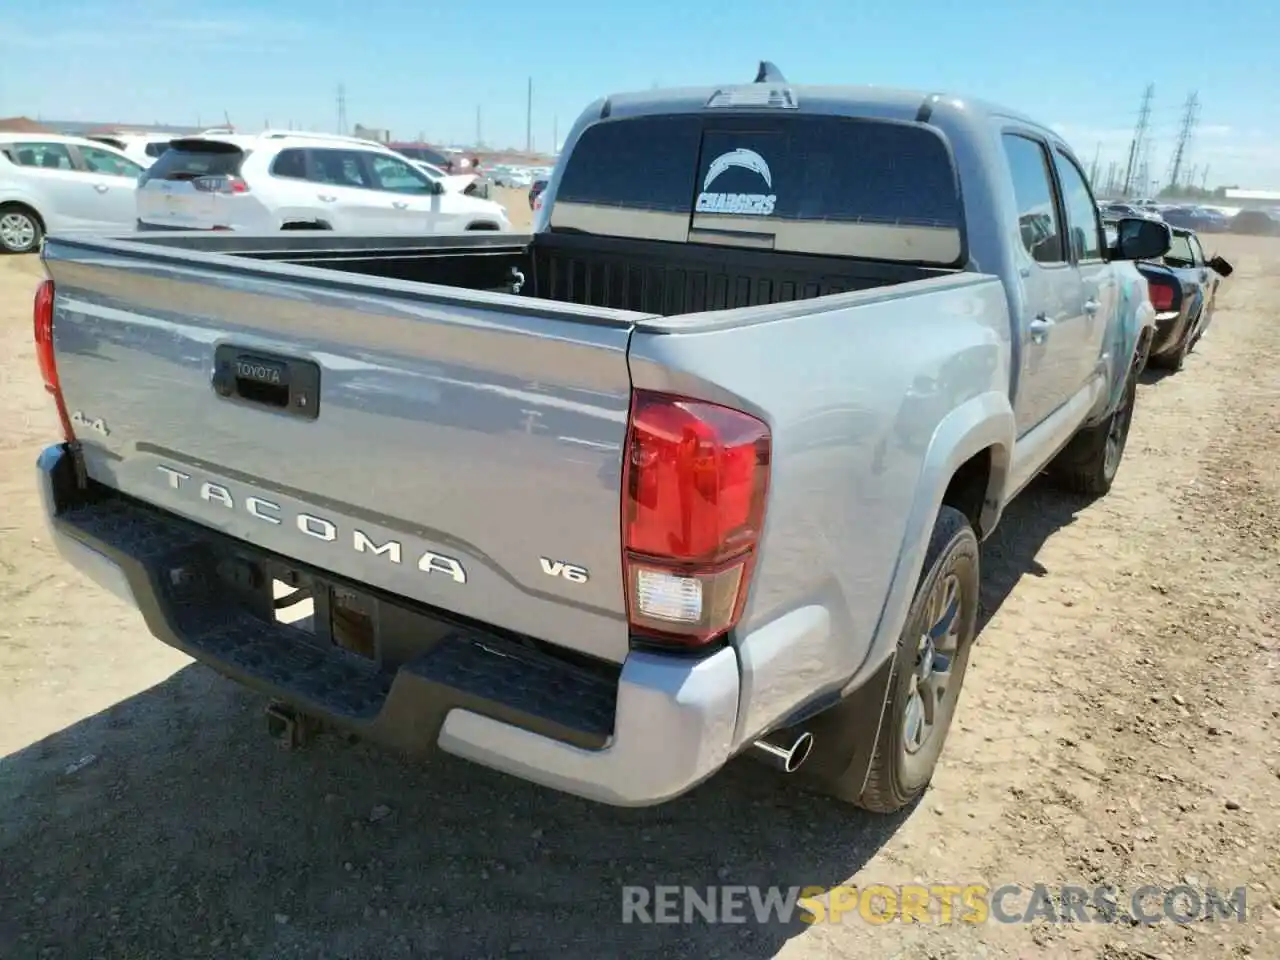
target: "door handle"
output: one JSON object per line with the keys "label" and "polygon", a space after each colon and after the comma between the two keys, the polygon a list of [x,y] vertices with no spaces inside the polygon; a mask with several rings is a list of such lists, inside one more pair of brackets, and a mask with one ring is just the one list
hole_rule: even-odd
{"label": "door handle", "polygon": [[393,201],[392,205],[394,208],[403,210],[408,208],[408,203],[403,201]]}
{"label": "door handle", "polygon": [[332,195],[322,194],[318,194],[318,199],[324,202],[332,202],[336,200],[336,196]]}
{"label": "door handle", "polygon": [[108,192],[109,188],[106,184],[94,184],[94,188],[98,193],[103,193]]}
{"label": "door handle", "polygon": [[1054,325],[1054,321],[1045,314],[1037,314],[1029,325],[1030,336],[1033,343],[1040,344],[1045,342]]}
{"label": "door handle", "polygon": [[1093,316],[1098,312],[1101,306],[1100,301],[1091,298],[1084,303],[1084,311],[1086,315]]}

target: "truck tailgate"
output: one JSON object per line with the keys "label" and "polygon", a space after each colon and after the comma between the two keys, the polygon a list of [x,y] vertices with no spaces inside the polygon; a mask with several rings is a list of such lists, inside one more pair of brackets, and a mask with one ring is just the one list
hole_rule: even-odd
{"label": "truck tailgate", "polygon": [[628,646],[620,554],[620,470],[630,395],[626,348],[636,315],[536,301],[522,309],[501,298],[207,254],[160,255],[131,244],[49,241],[44,258],[56,290],[54,333],[57,370],[91,479],[272,552],[404,597],[610,661],[622,661]]}

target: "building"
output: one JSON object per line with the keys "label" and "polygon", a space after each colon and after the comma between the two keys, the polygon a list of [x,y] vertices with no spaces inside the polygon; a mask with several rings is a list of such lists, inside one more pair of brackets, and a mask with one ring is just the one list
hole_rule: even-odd
{"label": "building", "polygon": [[1253,190],[1233,188],[1227,188],[1225,192],[1225,199],[1233,203],[1248,206],[1271,206],[1280,204],[1280,191]]}
{"label": "building", "polygon": [[19,133],[51,133],[55,132],[54,128],[25,117],[13,117],[9,118],[0,118],[0,132]]}

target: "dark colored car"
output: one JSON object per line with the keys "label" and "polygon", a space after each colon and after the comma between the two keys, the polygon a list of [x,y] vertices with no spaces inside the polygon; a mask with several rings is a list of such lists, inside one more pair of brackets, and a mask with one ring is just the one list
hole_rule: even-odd
{"label": "dark colored car", "polygon": [[1219,283],[1233,272],[1233,266],[1220,256],[1207,257],[1196,233],[1185,228],[1171,226],[1172,243],[1169,250],[1160,261],[1139,261],[1136,266],[1148,281],[1150,299],[1156,311],[1156,332],[1150,351],[1148,363],[1150,367],[1178,371],[1211,322]]}
{"label": "dark colored car", "polygon": [[1259,210],[1242,210],[1231,220],[1230,229],[1232,233],[1260,236],[1271,236],[1280,232],[1280,227],[1275,218],[1265,211]]}
{"label": "dark colored car", "polygon": [[1198,233],[1223,232],[1228,229],[1229,219],[1219,211],[1192,205],[1166,207],[1162,212],[1163,219],[1172,226],[1194,231]]}
{"label": "dark colored car", "polygon": [[538,199],[548,184],[550,178],[541,177],[534,180],[529,189],[529,202],[531,210],[537,210],[539,207]]}

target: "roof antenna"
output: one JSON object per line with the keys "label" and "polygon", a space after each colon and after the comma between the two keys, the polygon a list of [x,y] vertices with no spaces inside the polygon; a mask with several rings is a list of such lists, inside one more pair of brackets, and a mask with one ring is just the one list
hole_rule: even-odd
{"label": "roof antenna", "polygon": [[761,60],[758,69],[754,82],[757,83],[787,83],[786,79],[774,63]]}

